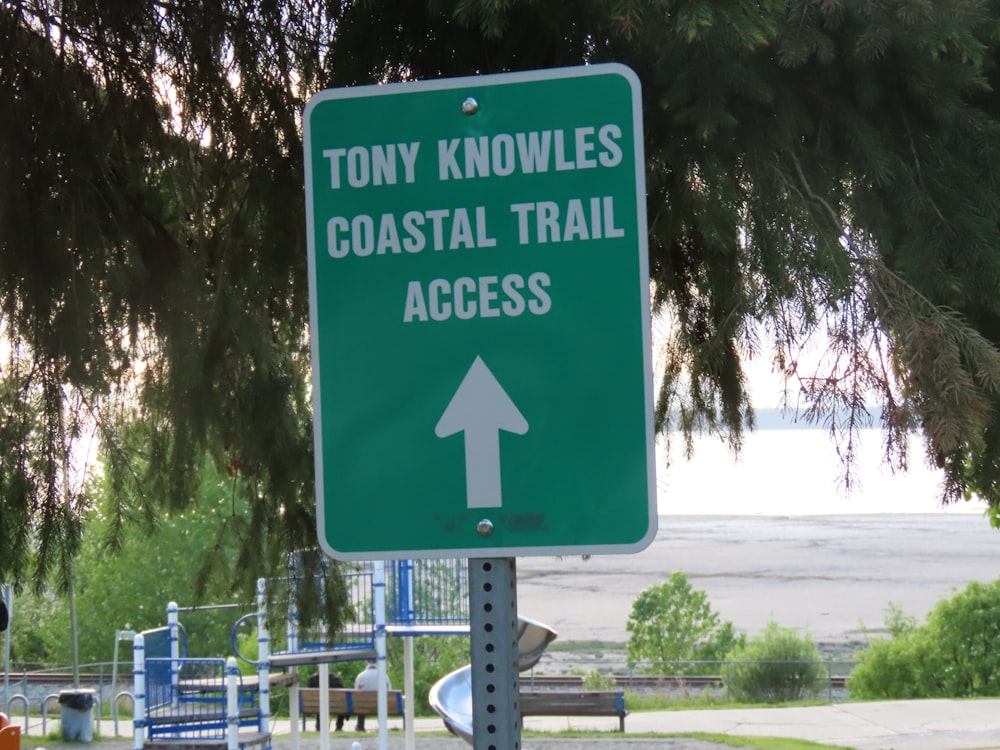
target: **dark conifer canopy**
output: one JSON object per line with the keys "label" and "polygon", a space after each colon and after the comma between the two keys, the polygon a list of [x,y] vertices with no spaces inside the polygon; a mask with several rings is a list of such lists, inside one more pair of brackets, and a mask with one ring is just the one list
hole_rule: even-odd
{"label": "dark conifer canopy", "polygon": [[[643,85],[653,306],[671,321],[655,423],[659,431],[719,429],[736,445],[753,420],[743,366],[746,357],[771,357],[804,394],[808,415],[830,426],[848,464],[857,428],[880,418],[890,459],[905,466],[907,431],[921,429],[943,474],[943,499],[950,502],[976,492],[1000,514],[1000,284],[997,97],[997,8],[974,0],[763,0],[657,0],[556,2],[465,0],[198,0],[3,0],[0,6],[0,324],[7,343],[0,396],[0,578],[19,581],[69,567],[88,500],[63,486],[65,444],[79,431],[97,426],[120,523],[188,505],[202,458],[209,454],[253,503],[223,531],[241,541],[240,587],[282,567],[285,553],[315,544],[300,113],[310,95],[327,87],[616,61],[632,66]],[[802,343],[815,331],[829,335],[829,351],[818,373],[798,366]]]}

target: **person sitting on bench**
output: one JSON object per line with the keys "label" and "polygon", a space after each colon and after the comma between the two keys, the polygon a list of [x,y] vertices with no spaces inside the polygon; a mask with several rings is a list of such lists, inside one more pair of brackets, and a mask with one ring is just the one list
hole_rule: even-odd
{"label": "person sitting on bench", "polygon": [[[357,675],[354,685],[355,690],[377,691],[379,687],[378,682],[378,673],[376,659],[368,659],[364,670]],[[357,722],[355,730],[358,732],[365,732],[365,715],[357,715]],[[386,673],[385,681],[387,690],[391,690],[391,683]]]}
{"label": "person sitting on bench", "polygon": [[[328,673],[328,688],[343,688],[344,684],[339,674],[332,672]],[[335,731],[342,731],[346,720],[350,718],[349,715],[337,715],[335,725]],[[308,678],[307,686],[315,688],[319,686],[319,674],[315,673]],[[317,714],[316,721],[316,731],[320,730],[320,719]]]}

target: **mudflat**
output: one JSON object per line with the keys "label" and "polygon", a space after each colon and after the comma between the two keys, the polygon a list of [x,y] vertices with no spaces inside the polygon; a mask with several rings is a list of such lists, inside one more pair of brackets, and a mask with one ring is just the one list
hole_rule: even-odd
{"label": "mudflat", "polygon": [[990,582],[1000,577],[1000,534],[978,513],[911,515],[799,516],[661,516],[659,531],[652,545],[637,554],[552,557],[522,557],[517,560],[518,613],[554,627],[561,641],[627,642],[626,625],[633,601],[642,590],[666,581],[673,571],[683,571],[694,588],[704,590],[713,608],[740,631],[756,634],[768,621],[809,632],[817,642],[835,647],[855,645],[883,629],[885,611],[890,604],[921,620],[935,603],[974,581]]}

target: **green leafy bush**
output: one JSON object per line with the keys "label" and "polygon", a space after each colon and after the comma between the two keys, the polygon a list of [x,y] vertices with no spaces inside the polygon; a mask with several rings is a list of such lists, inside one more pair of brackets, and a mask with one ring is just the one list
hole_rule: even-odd
{"label": "green leafy bush", "polygon": [[[737,633],[731,621],[723,621],[709,636],[706,640],[698,645],[695,650],[695,660],[715,662],[722,662],[733,650],[746,644],[746,635],[742,633]],[[717,671],[719,665],[714,665],[708,669],[713,672]]]}
{"label": "green leafy bush", "polygon": [[[468,637],[462,636],[420,636],[413,639],[415,712],[418,716],[434,714],[427,700],[430,689],[434,683],[452,671],[470,663],[470,642]],[[389,676],[394,688],[402,689],[404,678],[404,638],[394,636],[387,639]],[[348,675],[346,668],[343,675],[346,685],[349,677],[353,685],[354,674]]]}
{"label": "green leafy bush", "polygon": [[808,634],[800,634],[793,629],[780,627],[773,621],[767,624],[760,634],[733,650],[727,658],[733,663],[728,665],[723,678],[733,698],[739,701],[762,701],[772,703],[799,700],[810,696],[823,689],[827,683],[827,671],[817,647]]}
{"label": "green leafy bush", "polygon": [[887,629],[896,636],[891,639],[876,639],[858,655],[859,662],[847,683],[853,697],[864,699],[885,698],[893,699],[914,698],[1000,696],[1000,580],[988,584],[973,582],[949,599],[938,602],[928,615],[923,625],[913,625],[912,619],[902,620],[898,610],[890,609],[887,618]]}
{"label": "green leafy bush", "polygon": [[589,691],[605,691],[617,689],[617,682],[614,676],[610,674],[600,672],[595,670],[591,670],[585,674],[582,683],[583,689]]}
{"label": "green leafy bush", "polygon": [[859,656],[859,662],[849,676],[848,687],[852,697],[865,700],[878,699],[917,699],[943,696],[942,686],[937,676],[945,666],[936,650],[935,645],[924,627],[894,639],[875,639]]}
{"label": "green leafy bush", "polygon": [[[718,614],[712,610],[705,593],[692,587],[682,572],[674,572],[668,581],[645,590],[634,600],[626,627],[629,633],[628,652],[630,660],[647,662],[642,669],[648,674],[684,674],[695,670],[678,662],[702,660],[721,660],[728,651],[744,642],[744,636],[736,634],[731,622],[721,622]],[[710,665],[706,671],[717,669],[716,665]]]}

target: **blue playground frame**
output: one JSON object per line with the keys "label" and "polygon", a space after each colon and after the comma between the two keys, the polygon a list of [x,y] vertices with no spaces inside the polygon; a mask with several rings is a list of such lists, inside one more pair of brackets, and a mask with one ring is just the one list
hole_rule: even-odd
{"label": "blue playground frame", "polygon": [[[180,742],[238,750],[255,744],[270,750],[269,692],[272,668],[293,668],[302,665],[385,658],[385,637],[388,632],[405,636],[469,632],[468,578],[465,560],[400,560],[389,563],[370,562],[346,566],[344,573],[356,614],[355,620],[330,639],[325,632],[300,634],[295,610],[288,612],[285,650],[271,653],[265,604],[265,579],[258,580],[257,612],[238,619],[231,635],[236,656],[257,666],[256,678],[242,677],[234,659],[194,659],[187,656],[186,634],[178,619],[178,606],[172,602],[167,606],[167,626],[138,634],[134,639],[135,722],[135,750],[143,750]],[[250,616],[258,619],[258,658],[253,661],[239,654],[236,642],[237,627]],[[297,714],[297,681],[292,680],[291,710]],[[377,600],[384,596],[383,616],[379,618]],[[297,715],[292,720],[294,741],[297,741]],[[302,585],[293,575],[288,581],[290,585]],[[412,728],[412,715],[405,724]]]}

